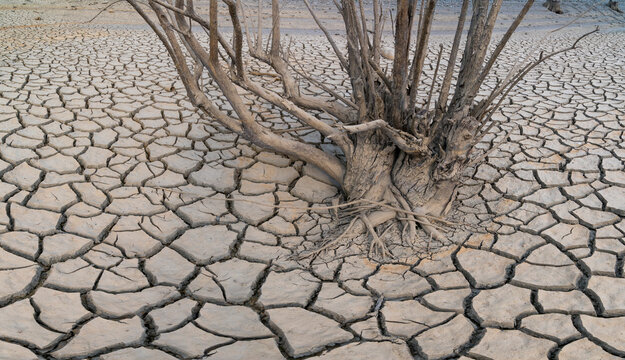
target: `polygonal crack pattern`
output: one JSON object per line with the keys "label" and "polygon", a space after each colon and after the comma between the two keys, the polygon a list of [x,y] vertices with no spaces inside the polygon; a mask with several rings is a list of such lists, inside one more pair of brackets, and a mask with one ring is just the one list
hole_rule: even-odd
{"label": "polygonal crack pattern", "polygon": [[[0,11],[0,22],[26,26],[3,27],[0,37],[0,271],[0,359],[321,359],[419,359],[462,358],[577,359],[581,353],[597,360],[625,357],[625,282],[623,265],[625,256],[625,134],[625,69],[622,32],[607,32],[527,76],[496,115],[491,133],[476,146],[477,152],[492,149],[481,164],[467,171],[452,218],[466,226],[449,232],[449,244],[430,243],[429,258],[416,257],[411,247],[398,243],[389,246],[396,259],[386,264],[370,261],[352,247],[301,260],[298,255],[317,247],[332,224],[331,214],[304,209],[337,196],[335,183],[313,166],[265,151],[198,114],[190,103],[163,48],[151,32],[107,26],[44,25],[33,23],[33,10]],[[344,92],[345,79],[337,62],[325,58],[331,51],[318,35],[295,35],[304,46],[291,49],[329,86]],[[330,142],[281,112],[244,95],[265,126],[293,136],[332,151]],[[491,89],[506,72],[504,64],[538,37],[532,32],[515,37],[483,90]],[[215,89],[208,87],[209,96],[224,110],[229,106]],[[434,54],[427,59],[425,77],[431,79]],[[301,90],[313,96],[321,92],[306,83]],[[575,35],[564,34],[553,43],[570,41]],[[45,20],[59,21],[51,10]],[[258,204],[289,205],[279,209]],[[277,82],[265,85],[278,90]]]}

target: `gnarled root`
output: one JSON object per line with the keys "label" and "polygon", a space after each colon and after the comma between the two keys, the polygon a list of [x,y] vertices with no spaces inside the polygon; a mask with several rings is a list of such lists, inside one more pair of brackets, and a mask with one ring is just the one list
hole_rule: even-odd
{"label": "gnarled root", "polygon": [[396,217],[396,212],[388,210],[384,210],[380,211],[374,211],[369,214],[364,216],[368,220],[363,220],[363,216],[362,214],[353,218],[347,226],[344,231],[340,233],[337,237],[325,243],[319,248],[300,256],[300,259],[302,259],[317,255],[323,252],[334,248],[340,245],[344,240],[348,241],[368,231],[369,226],[364,222],[367,221],[372,229]]}
{"label": "gnarled root", "polygon": [[366,214],[360,216],[361,220],[365,225],[370,234],[371,234],[372,238],[369,249],[369,257],[371,257],[376,254],[377,254],[383,258],[390,257],[394,257],[387,248],[384,243],[377,234],[375,229],[373,225]]}
{"label": "gnarled root", "polygon": [[[397,188],[390,186],[384,197],[384,201],[362,200],[362,205],[356,206],[345,211],[340,215],[353,217],[349,223],[339,235],[323,244],[319,248],[304,254],[300,255],[300,259],[316,256],[323,252],[335,249],[344,244],[348,244],[360,236],[370,234],[370,240],[368,248],[368,254],[371,258],[376,257],[384,259],[395,257],[385,242],[386,232],[391,229],[392,225],[389,221],[398,221],[402,224],[400,236],[412,247],[418,248],[418,240],[417,225],[427,234],[426,242],[433,240],[442,243],[447,240],[447,236],[442,232],[443,228],[432,223],[433,219],[440,220],[428,214],[421,208],[412,209],[408,202]],[[385,224],[389,225],[382,234],[378,235],[376,227]],[[442,223],[449,225],[454,224],[440,219]]]}
{"label": "gnarled root", "polygon": [[[406,215],[406,220],[401,220],[403,224],[402,234],[402,238],[407,239],[410,244],[414,245],[416,240],[417,235],[416,222],[414,215],[413,214]],[[404,210],[411,210],[411,209],[408,203],[401,194],[399,190],[393,185],[391,188],[392,193],[396,200],[399,204]],[[409,233],[406,235],[406,231]]]}

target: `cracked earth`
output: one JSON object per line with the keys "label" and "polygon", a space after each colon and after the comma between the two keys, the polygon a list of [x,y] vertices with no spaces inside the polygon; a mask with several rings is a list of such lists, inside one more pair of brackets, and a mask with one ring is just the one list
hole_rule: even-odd
{"label": "cracked earth", "polygon": [[[624,31],[606,31],[528,76],[494,120],[498,123],[477,151],[492,149],[481,164],[467,172],[452,220],[464,225],[448,231],[448,244],[424,243],[423,254],[399,243],[388,246],[397,259],[390,263],[367,260],[357,243],[308,259],[300,255],[318,247],[334,224],[330,213],[306,209],[326,202],[339,194],[332,181],[310,165],[259,149],[195,113],[156,37],[143,29],[63,24],[37,25],[32,10],[3,11],[0,15],[0,164],[0,359],[211,359],[363,359],[613,359],[625,357],[625,171],[625,82]],[[326,44],[316,35],[299,35],[299,52],[313,73],[340,90],[344,80],[337,64],[324,58]],[[330,150],[334,148],[317,133],[303,128],[287,115],[249,100],[265,125]],[[510,61],[539,37],[531,34],[514,40],[506,57]],[[555,38],[564,42],[576,38],[575,32]],[[216,103],[226,110],[228,105],[214,92]]]}

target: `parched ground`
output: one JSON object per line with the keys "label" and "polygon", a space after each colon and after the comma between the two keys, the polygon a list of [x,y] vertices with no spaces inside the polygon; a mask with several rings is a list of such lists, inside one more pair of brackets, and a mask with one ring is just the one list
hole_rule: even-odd
{"label": "parched ground", "polygon": [[[625,32],[614,26],[580,43],[581,48],[541,67],[527,77],[494,120],[499,123],[477,151],[491,149],[484,161],[466,174],[453,220],[463,225],[449,230],[449,244],[423,243],[417,257],[404,243],[390,245],[397,258],[386,263],[367,260],[359,244],[348,244],[318,257],[302,257],[325,241],[324,233],[335,225],[330,213],[308,209],[338,195],[330,180],[311,166],[257,148],[197,114],[184,97],[183,89],[155,36],[117,10],[106,13],[101,25],[79,25],[104,3],[71,1],[49,8],[9,0],[0,13],[0,359],[196,359],[229,360],[242,359],[389,360],[456,358],[461,359],[614,359],[625,357],[625,132]],[[308,71],[340,89],[344,80],[336,63],[324,57],[328,50],[318,35],[299,34],[297,51],[311,67]],[[249,100],[266,125],[331,150],[331,144],[284,114]],[[530,31],[514,40],[497,70],[499,75],[543,35]],[[582,28],[549,39],[562,45],[572,42]],[[538,6],[529,16],[547,23],[554,17]],[[605,14],[594,12],[582,22],[588,25]],[[225,110],[229,106],[210,93]]]}

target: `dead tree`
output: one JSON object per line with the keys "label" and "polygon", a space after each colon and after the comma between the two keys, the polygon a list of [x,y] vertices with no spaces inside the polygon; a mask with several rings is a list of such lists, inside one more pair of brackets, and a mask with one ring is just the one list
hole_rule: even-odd
{"label": "dead tree", "polygon": [[619,13],[623,13],[623,11],[619,9],[618,2],[615,0],[609,0],[608,5],[608,6],[610,9]]}
{"label": "dead tree", "polygon": [[547,0],[544,4],[543,2],[543,6],[547,7],[548,10],[553,12],[557,14],[562,14],[563,12],[561,9],[561,0]]}
{"label": "dead tree", "polygon": [[[470,151],[492,127],[491,117],[514,86],[537,65],[562,52],[576,47],[581,38],[565,49],[548,54],[541,53],[536,59],[516,65],[488,96],[476,102],[479,90],[505,46],[532,5],[534,0],[528,1],[489,55],[487,50],[503,0],[464,0],[442,82],[430,84],[430,93],[420,91],[436,0],[397,0],[394,23],[394,51],[392,63],[383,67],[380,45],[387,13],[379,0],[373,0],[373,19],[367,19],[363,1],[336,0],[335,4],[345,24],[344,47],[328,32],[308,2],[304,1],[314,19],[326,37],[350,83],[350,96],[346,98],[298,69],[289,58],[281,40],[279,0],[272,0],[272,21],[269,35],[263,37],[259,1],[257,34],[251,34],[242,4],[233,0],[223,0],[233,28],[231,42],[219,32],[218,0],[210,0],[208,19],[201,17],[195,10],[193,0],[147,0],[146,8],[136,0],[127,0],[145,20],[163,43],[173,61],[191,102],[200,110],[235,133],[262,147],[314,164],[340,184],[347,204],[353,207],[350,212],[354,218],[339,239],[368,233],[372,236],[371,251],[380,254],[388,254],[376,233],[376,227],[396,221],[403,224],[403,235],[414,240],[418,225],[432,238],[445,239],[436,222],[447,214],[455,197],[461,175],[472,160]],[[244,92],[251,93],[260,100],[274,105],[334,142],[343,152],[345,161],[308,143],[297,141],[263,126],[240,95]],[[271,67],[282,83],[281,91],[273,91],[255,81],[247,69],[243,46],[244,39],[252,57]],[[226,113],[213,104],[199,82],[205,71],[231,105],[234,114]],[[300,81],[308,81],[325,90],[334,101],[307,96],[300,91]],[[454,71],[459,57],[462,35],[470,4],[472,8],[467,38],[457,75]],[[208,46],[203,43],[192,30],[192,24],[201,27],[208,33]],[[332,124],[312,115],[320,111],[336,121]],[[430,107],[433,92],[439,95]],[[452,79],[455,75],[457,81],[452,92]]]}

